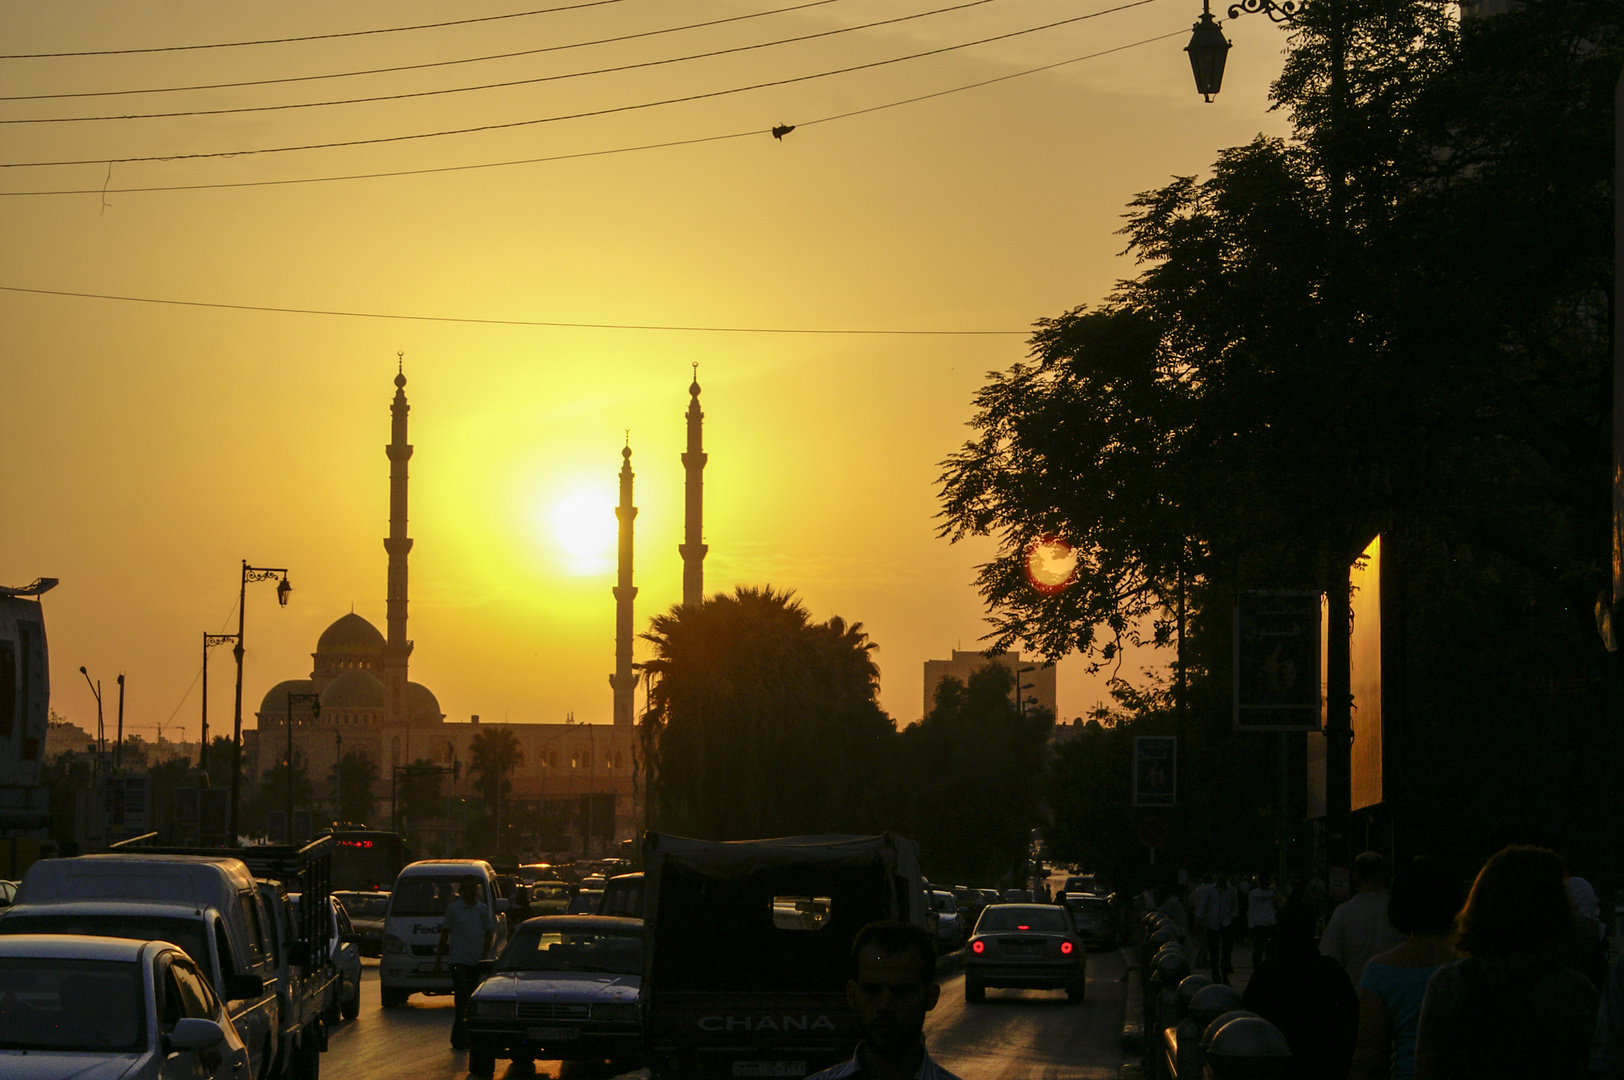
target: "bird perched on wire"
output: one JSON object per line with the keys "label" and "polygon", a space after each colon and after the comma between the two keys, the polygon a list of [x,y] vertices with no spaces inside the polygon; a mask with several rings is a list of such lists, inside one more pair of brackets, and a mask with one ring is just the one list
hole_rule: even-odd
{"label": "bird perched on wire", "polygon": [[781,141],[785,135],[795,130],[795,125],[778,124],[771,129],[771,133],[774,138]]}

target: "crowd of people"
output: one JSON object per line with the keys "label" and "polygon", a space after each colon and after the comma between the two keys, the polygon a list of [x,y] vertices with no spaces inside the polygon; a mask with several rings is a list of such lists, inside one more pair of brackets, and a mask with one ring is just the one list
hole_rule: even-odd
{"label": "crowd of people", "polygon": [[1512,844],[1490,857],[1470,885],[1433,859],[1406,861],[1391,878],[1382,856],[1368,851],[1353,861],[1350,896],[1332,908],[1325,889],[1306,879],[1287,891],[1266,878],[1235,881],[1215,873],[1180,888],[1166,885],[1147,893],[1146,906],[1169,917],[1190,942],[1192,971],[1210,967],[1213,982],[1230,983],[1236,942],[1250,938],[1253,964],[1242,995],[1246,1007],[1276,1025],[1291,1046],[1294,1072],[1301,1077],[1364,1080],[1624,1077],[1624,955],[1609,965],[1609,939],[1593,887],[1582,877],[1573,877],[1556,851],[1531,844]]}

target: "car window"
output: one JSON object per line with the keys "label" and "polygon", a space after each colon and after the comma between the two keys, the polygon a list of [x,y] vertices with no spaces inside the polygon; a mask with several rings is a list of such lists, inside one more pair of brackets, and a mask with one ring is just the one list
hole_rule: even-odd
{"label": "car window", "polygon": [[1065,932],[1071,929],[1067,914],[1062,908],[1051,906],[1024,906],[992,907],[984,911],[976,927],[978,933],[1026,930],[1035,931]]}
{"label": "car window", "polygon": [[354,935],[354,928],[349,916],[341,904],[335,904],[335,913],[338,931],[341,936]]}
{"label": "car window", "polygon": [[155,980],[155,990],[157,995],[156,1009],[161,1029],[165,1032],[170,1032],[182,1017],[182,997],[173,969],[172,961],[166,959],[162,962],[158,976]]}
{"label": "car window", "polygon": [[133,1054],[146,1048],[145,997],[141,967],[135,962],[67,959],[58,957],[0,957],[0,1050]]}
{"label": "car window", "polygon": [[268,951],[266,947],[264,926],[260,917],[260,903],[256,893],[241,893],[239,899],[247,932],[250,955],[249,963],[254,963],[264,959]]}
{"label": "car window", "polygon": [[502,953],[497,966],[499,970],[592,972],[630,975],[642,972],[642,935],[627,931],[564,929],[545,930],[535,926],[524,926],[516,933]]}
{"label": "car window", "polygon": [[187,1018],[213,1019],[215,1015],[212,996],[205,986],[198,971],[178,959],[171,967],[171,974],[178,985],[182,1011]]}
{"label": "car window", "polygon": [[0,920],[0,933],[17,934],[79,934],[167,941],[182,948],[208,970],[212,969],[201,920],[142,915],[14,913]]}
{"label": "car window", "polygon": [[443,916],[447,907],[457,896],[461,876],[442,875],[438,876],[418,876],[399,881],[392,894],[389,912],[392,917],[410,917]]}

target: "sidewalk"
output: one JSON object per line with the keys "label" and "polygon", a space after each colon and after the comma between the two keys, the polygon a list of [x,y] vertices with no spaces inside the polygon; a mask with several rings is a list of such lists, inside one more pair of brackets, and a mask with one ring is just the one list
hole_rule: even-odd
{"label": "sidewalk", "polygon": [[[1121,1049],[1125,1056],[1118,1080],[1141,1080],[1145,1076],[1144,1061],[1148,1041],[1159,1039],[1159,1033],[1147,1033],[1143,1029],[1144,988],[1134,947],[1124,947],[1119,950],[1124,962],[1127,985],[1124,997],[1124,1015],[1121,1039]],[[1228,982],[1238,992],[1243,993],[1253,973],[1252,950],[1250,944],[1237,944],[1232,951],[1233,973]],[[1210,967],[1191,972],[1210,975]]]}

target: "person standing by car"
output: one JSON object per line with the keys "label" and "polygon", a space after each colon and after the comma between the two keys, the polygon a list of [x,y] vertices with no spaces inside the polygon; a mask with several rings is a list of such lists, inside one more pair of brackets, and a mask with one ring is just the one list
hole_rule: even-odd
{"label": "person standing by car", "polygon": [[865,1080],[959,1080],[931,1059],[922,1040],[925,1015],[936,1006],[940,989],[935,980],[936,949],[927,931],[907,922],[875,922],[864,927],[857,933],[852,950],[854,975],[847,985],[847,999],[856,1013],[862,1038],[850,1060],[816,1074],[807,1080],[844,1080],[858,1076]]}
{"label": "person standing by car", "polygon": [[449,963],[453,983],[454,1013],[451,1041],[452,1049],[467,1049],[467,1041],[464,1022],[468,999],[474,988],[477,976],[477,966],[488,954],[495,936],[496,924],[489,907],[479,899],[481,880],[472,874],[461,878],[459,896],[447,905],[440,933],[434,969],[438,974],[443,959]]}

